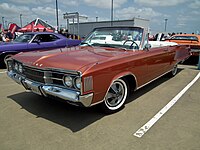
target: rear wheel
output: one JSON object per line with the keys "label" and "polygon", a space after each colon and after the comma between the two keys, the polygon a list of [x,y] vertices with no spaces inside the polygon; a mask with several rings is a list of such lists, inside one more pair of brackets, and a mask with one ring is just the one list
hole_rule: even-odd
{"label": "rear wheel", "polygon": [[169,77],[174,77],[177,73],[178,69],[178,65],[176,63],[173,68],[169,74]]}
{"label": "rear wheel", "polygon": [[114,81],[110,87],[104,99],[104,101],[105,102],[101,103],[101,107],[105,113],[109,113],[107,114],[113,113],[121,109],[125,102],[128,96],[128,88],[127,84],[124,80],[120,79],[118,79]]}

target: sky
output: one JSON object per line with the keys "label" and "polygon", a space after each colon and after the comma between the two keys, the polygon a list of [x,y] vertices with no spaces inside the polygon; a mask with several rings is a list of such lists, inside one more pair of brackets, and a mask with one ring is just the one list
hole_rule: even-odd
{"label": "sky", "polygon": [[[165,27],[165,19],[167,19],[167,24],[166,28],[167,32],[199,33],[200,31],[200,0],[113,0],[114,11],[113,20],[124,20],[131,19],[135,17],[143,18],[150,20],[150,30],[155,33],[164,31]],[[56,26],[56,12],[55,8],[56,0],[1,0],[0,5],[0,23],[2,23],[2,16],[5,23],[14,22],[20,26],[20,14],[22,14],[22,25],[24,26],[29,22],[37,18],[40,18],[45,21],[54,26]],[[64,13],[79,12],[80,15],[87,17],[87,19],[81,19],[81,22],[85,22],[96,21],[96,17],[98,17],[98,21],[107,21],[111,20],[111,4],[112,0],[57,0],[58,4],[59,24],[60,26],[65,27],[66,25],[66,20],[62,18]]]}

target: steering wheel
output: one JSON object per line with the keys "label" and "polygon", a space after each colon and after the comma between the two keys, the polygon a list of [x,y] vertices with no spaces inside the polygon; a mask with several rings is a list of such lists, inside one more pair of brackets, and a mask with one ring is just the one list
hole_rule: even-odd
{"label": "steering wheel", "polygon": [[[135,48],[133,49],[139,49],[139,47],[137,43],[135,41],[131,40],[124,40],[126,41],[122,44],[124,45],[128,42],[132,42],[129,48],[131,49]],[[132,45],[135,44],[135,46]]]}

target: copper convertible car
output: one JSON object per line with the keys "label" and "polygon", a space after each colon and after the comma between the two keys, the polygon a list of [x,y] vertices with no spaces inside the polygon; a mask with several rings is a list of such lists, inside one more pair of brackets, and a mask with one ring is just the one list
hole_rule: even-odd
{"label": "copper convertible car", "polygon": [[107,113],[112,113],[121,109],[130,93],[140,88],[167,73],[173,77],[177,72],[177,64],[190,56],[189,47],[178,45],[173,42],[148,41],[148,34],[144,28],[138,27],[103,27],[94,29],[78,47],[68,48],[61,48],[49,51],[33,52],[27,52],[18,54],[7,60],[8,76],[20,84],[24,86],[24,88],[40,95],[47,97],[56,97],[75,105],[88,107],[97,104]]}

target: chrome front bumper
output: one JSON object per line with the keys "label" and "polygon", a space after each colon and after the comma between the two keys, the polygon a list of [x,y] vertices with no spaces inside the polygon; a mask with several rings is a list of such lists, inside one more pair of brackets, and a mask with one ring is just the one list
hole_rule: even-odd
{"label": "chrome front bumper", "polygon": [[19,84],[23,85],[26,90],[29,90],[37,94],[42,95],[46,97],[49,95],[52,96],[57,97],[72,103],[75,104],[81,103],[83,106],[88,107],[91,105],[93,97],[93,93],[88,94],[84,95],[81,95],[80,92],[75,91],[67,89],[62,87],[58,87],[53,85],[45,85],[45,84],[32,81],[31,81],[20,75],[12,71],[8,71],[7,74],[9,77]]}

